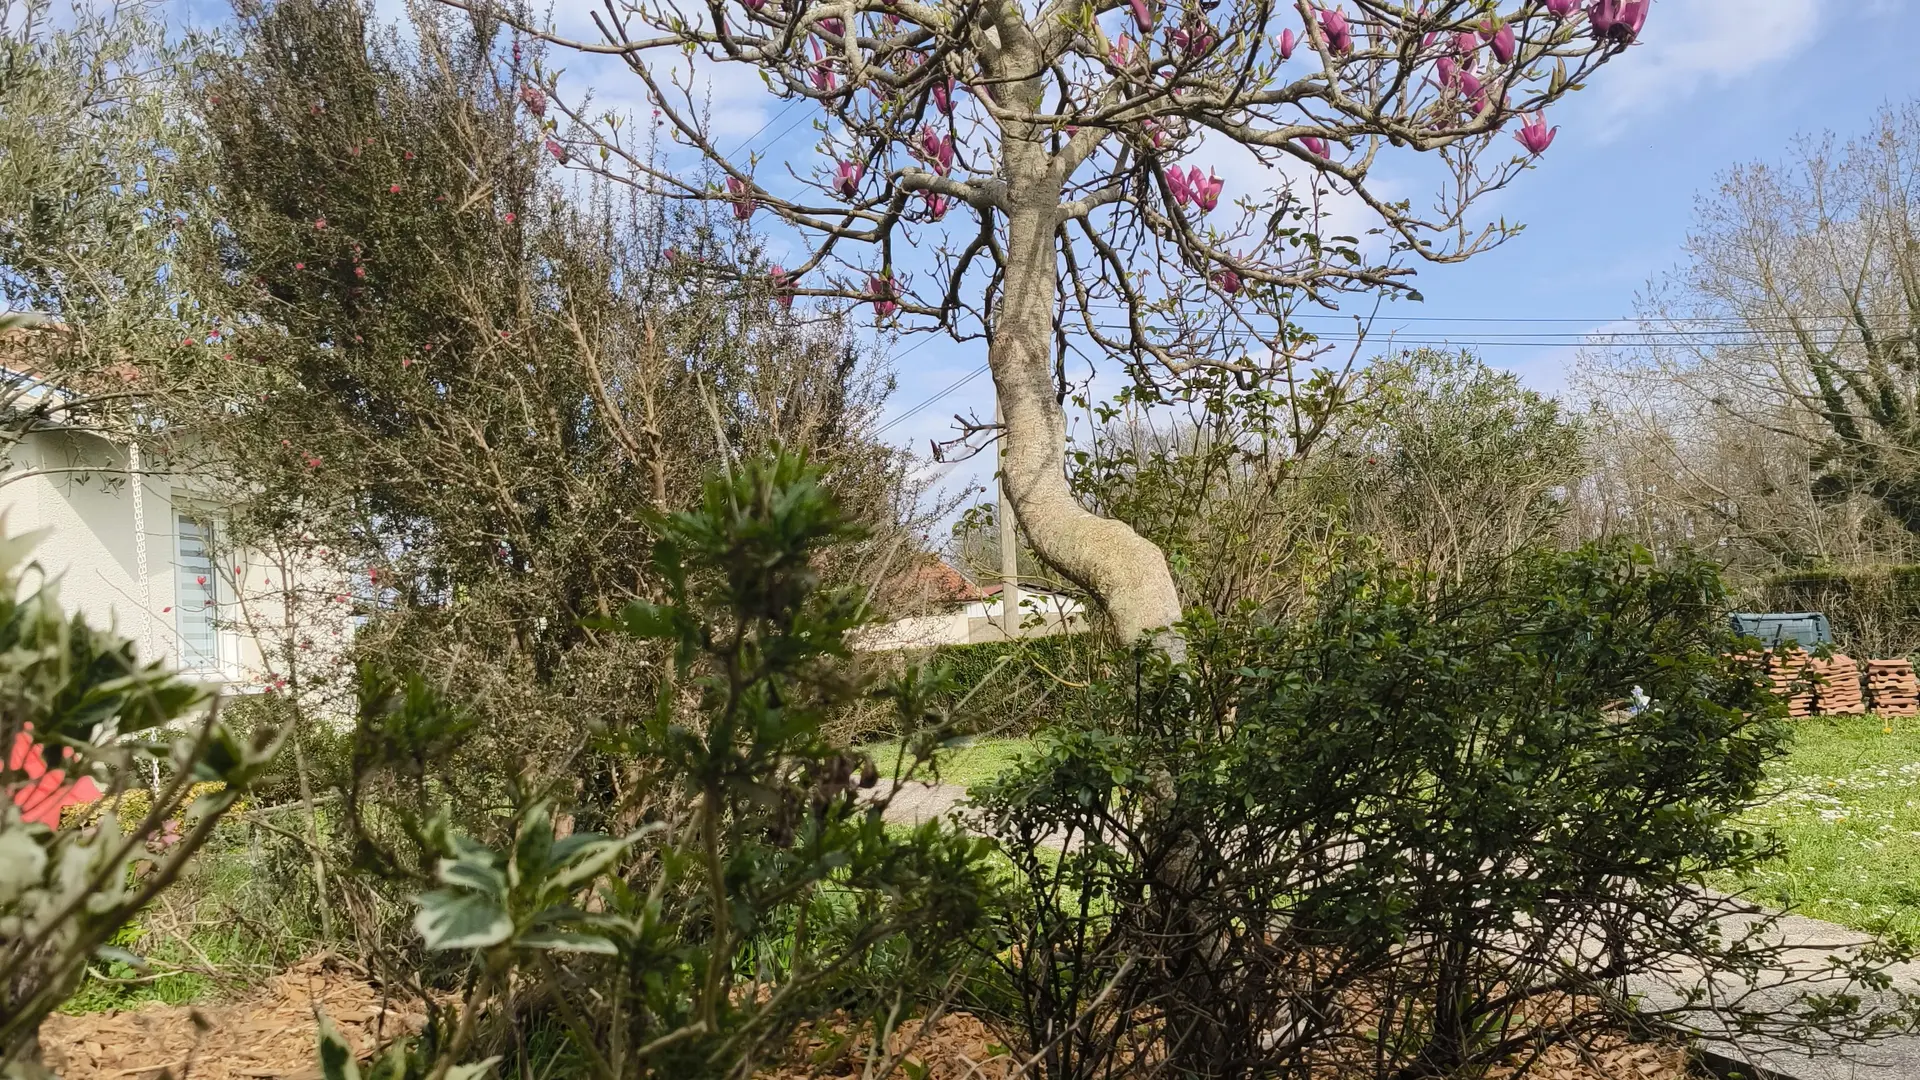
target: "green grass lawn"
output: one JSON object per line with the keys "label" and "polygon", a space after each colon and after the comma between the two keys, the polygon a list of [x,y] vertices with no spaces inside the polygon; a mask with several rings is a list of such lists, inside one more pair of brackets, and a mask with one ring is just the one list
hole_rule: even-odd
{"label": "green grass lawn", "polygon": [[1763,867],[1746,881],[1757,901],[1871,932],[1899,931],[1920,937],[1920,720],[1869,717],[1831,717],[1794,721],[1795,739],[1789,755],[1772,766],[1773,796],[1747,819],[1751,825],[1776,831],[1786,843],[1786,857]]}
{"label": "green grass lawn", "polygon": [[[1019,757],[1032,749],[1032,741],[1020,738],[979,738],[965,740],[942,752],[937,758],[940,783],[969,787],[989,779],[1012,766]],[[892,775],[899,763],[900,748],[898,742],[891,741],[866,745],[860,748],[870,754],[883,773]]]}

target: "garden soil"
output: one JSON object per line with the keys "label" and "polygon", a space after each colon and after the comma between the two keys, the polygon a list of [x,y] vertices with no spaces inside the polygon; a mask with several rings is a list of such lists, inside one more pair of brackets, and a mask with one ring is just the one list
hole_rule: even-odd
{"label": "garden soil", "polygon": [[[322,1008],[364,1057],[385,1038],[419,1030],[427,1018],[407,1003],[390,1000],[355,968],[323,954],[268,980],[257,993],[225,1004],[178,1006],[151,1003],[135,1009],[50,1017],[41,1028],[45,1063],[66,1080],[157,1080],[164,1072],[177,1080],[318,1080],[314,1008]],[[924,1080],[1003,1080],[1017,1071],[1017,1064],[978,1018],[958,1012],[940,1018],[925,1033],[911,1020],[896,1035],[890,1048],[905,1055],[915,1075],[925,1066]],[[1586,1048],[1556,1047],[1527,1074],[1540,1080],[1681,1080],[1687,1076],[1686,1055],[1679,1047],[1618,1042]],[[840,1053],[828,1033],[797,1046],[789,1064],[770,1071],[766,1080],[838,1080],[860,1076],[866,1063],[863,1053]]]}

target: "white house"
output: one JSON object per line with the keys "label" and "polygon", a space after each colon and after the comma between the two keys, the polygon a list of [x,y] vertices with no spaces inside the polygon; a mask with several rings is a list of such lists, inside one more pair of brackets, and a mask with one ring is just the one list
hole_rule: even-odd
{"label": "white house", "polygon": [[[1007,640],[1000,583],[982,590],[945,561],[932,562],[914,575],[920,586],[919,606],[930,609],[928,614],[907,617],[863,629],[853,639],[854,647],[864,651],[888,651]],[[1083,602],[1043,587],[1022,582],[1019,591],[1019,619],[1013,637],[1033,637],[1082,631],[1087,627]]]}
{"label": "white house", "polygon": [[[288,626],[288,583],[273,580],[284,572],[254,554],[233,551],[224,541],[220,508],[205,483],[158,468],[129,443],[95,429],[39,422],[10,429],[0,472],[0,509],[8,535],[41,531],[32,559],[57,582],[62,606],[98,625],[112,625],[134,642],[141,658],[170,661],[183,671],[241,692],[274,686]],[[15,421],[21,409],[43,396],[62,393],[19,371],[0,368],[0,378]],[[336,653],[349,626],[343,602],[332,615],[322,643]]]}

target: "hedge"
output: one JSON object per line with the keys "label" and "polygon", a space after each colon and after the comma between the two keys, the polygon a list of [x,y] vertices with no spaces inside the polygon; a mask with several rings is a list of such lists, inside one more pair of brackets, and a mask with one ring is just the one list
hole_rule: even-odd
{"label": "hedge", "polygon": [[1862,657],[1894,658],[1920,653],[1920,565],[1903,565],[1794,572],[1777,575],[1762,582],[1759,598],[1769,611],[1818,611],[1827,615],[1838,649]]}

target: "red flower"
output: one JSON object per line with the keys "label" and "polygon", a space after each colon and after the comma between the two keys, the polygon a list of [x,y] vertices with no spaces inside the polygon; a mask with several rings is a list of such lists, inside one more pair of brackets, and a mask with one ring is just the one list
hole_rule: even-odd
{"label": "red flower", "polygon": [[510,211],[504,214],[504,222],[508,224],[514,223],[516,219],[516,214]]}
{"label": "red flower", "polygon": [[315,230],[324,230],[327,225],[326,219],[324,217],[316,218],[314,225]]}
{"label": "red flower", "polygon": [[196,585],[205,586],[207,582],[207,576],[201,575],[196,577]]}
{"label": "red flower", "polygon": [[402,186],[396,183],[389,186],[389,194],[399,194]]}
{"label": "red flower", "polygon": [[297,271],[304,271],[305,267],[304,262],[296,262],[293,268]]}

